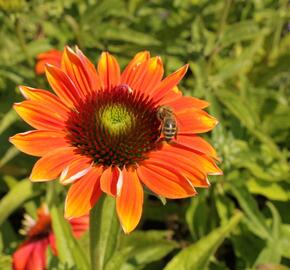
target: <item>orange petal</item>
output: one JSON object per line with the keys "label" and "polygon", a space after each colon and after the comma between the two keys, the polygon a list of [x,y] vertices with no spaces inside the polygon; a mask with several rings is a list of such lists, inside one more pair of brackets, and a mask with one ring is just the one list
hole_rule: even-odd
{"label": "orange petal", "polygon": [[160,104],[158,105],[165,105],[175,101],[178,100],[178,99],[183,97],[182,94],[182,93],[177,86],[173,88],[172,89],[172,90],[167,92],[160,100],[158,103]]}
{"label": "orange petal", "polygon": [[110,167],[103,171],[100,181],[101,186],[101,190],[109,195],[114,196],[116,196],[117,183],[119,176],[119,170],[118,168],[114,166],[115,167]]}
{"label": "orange petal", "polygon": [[70,147],[66,147],[68,148],[61,148],[50,152],[38,160],[35,164],[33,168],[30,176],[30,180],[33,181],[47,181],[56,179],[58,177],[65,167],[78,157],[79,156],[74,153],[74,149]]}
{"label": "orange petal", "polygon": [[180,112],[176,112],[176,117],[178,125],[178,134],[188,134],[203,133],[211,130],[217,125],[218,121],[213,117],[204,111],[196,109],[187,109],[189,110],[184,110]]}
{"label": "orange petal", "polygon": [[103,52],[99,60],[98,65],[98,72],[101,79],[103,83],[105,89],[110,89],[120,84],[120,68],[118,63],[116,59],[111,55],[107,52]]}
{"label": "orange petal", "polygon": [[222,175],[222,172],[218,167],[212,158],[208,157],[208,156],[203,154],[199,154],[187,148],[184,148],[184,146],[177,144],[164,144],[163,148],[162,146],[162,151],[167,151],[170,155],[175,156],[177,157],[175,158],[185,157],[191,160],[192,161],[191,166],[192,166],[201,171],[205,174],[214,175]]}
{"label": "orange petal", "polygon": [[94,65],[78,48],[77,46],[76,49],[76,53],[81,61],[82,61],[84,67],[89,75],[91,84],[92,90],[95,91],[101,88],[102,83],[101,81]]}
{"label": "orange petal", "polygon": [[157,88],[154,89],[153,98],[155,101],[159,101],[164,95],[178,85],[178,84],[182,79],[186,73],[188,68],[188,65],[185,65],[167,77],[159,84]]}
{"label": "orange petal", "polygon": [[53,49],[46,52],[42,53],[37,56],[37,62],[35,67],[35,71],[37,75],[44,74],[45,72],[45,65],[48,64],[50,64],[59,67],[61,62],[62,52],[58,50],[54,49]]}
{"label": "orange petal", "polygon": [[13,254],[12,260],[13,268],[13,269],[18,270],[23,270],[27,269],[28,262],[30,259],[35,247],[34,243],[32,242],[33,243],[28,243],[25,245],[20,246]]}
{"label": "orange petal", "polygon": [[[186,181],[190,183],[193,187],[208,187],[209,185],[206,174],[200,170],[198,170],[194,164],[194,162],[190,160],[183,156],[176,157],[176,154],[175,156],[165,151],[161,150],[162,151],[151,152],[153,153],[149,155],[149,158],[148,163],[153,164],[159,165],[160,167],[169,168],[169,170],[176,173],[176,174],[180,174],[185,177],[184,181],[187,182]],[[170,167],[173,163],[174,164],[174,168]]]}
{"label": "orange petal", "polygon": [[53,150],[58,148],[62,148],[68,146],[65,138],[66,134],[60,131],[44,130],[34,130],[26,132],[17,134],[9,138],[9,141],[17,147],[21,151],[28,154],[36,156],[42,156]]}
{"label": "orange petal", "polygon": [[198,109],[203,109],[210,105],[209,104],[209,103],[203,100],[191,97],[182,97],[184,96],[178,97],[177,93],[176,95],[176,99],[173,100],[168,102],[163,103],[161,100],[160,103],[162,105],[166,105],[172,107],[175,113],[189,109],[193,109],[191,108]]}
{"label": "orange petal", "polygon": [[66,47],[64,51],[63,57],[62,60],[62,68],[70,78],[73,82],[74,84],[82,95],[84,97],[88,94],[93,90],[92,82],[86,67],[83,63],[79,57],[73,50],[68,47]]}
{"label": "orange petal", "polygon": [[121,76],[121,82],[127,84],[129,84],[131,80],[129,79],[133,77],[136,69],[138,65],[142,64],[141,63],[150,59],[150,53],[147,51],[144,51],[137,53],[127,66],[123,72]]}
{"label": "orange petal", "polygon": [[136,170],[132,170],[128,171],[125,169],[123,169],[120,176],[118,183],[118,190],[116,202],[117,213],[124,232],[129,233],[135,229],[141,219],[143,202],[143,189],[136,172]]}
{"label": "orange petal", "polygon": [[57,250],[55,236],[53,233],[50,233],[48,237],[49,243],[51,249],[53,254],[56,256],[57,256]]}
{"label": "orange petal", "polygon": [[48,103],[44,102],[31,100],[27,100],[20,103],[15,103],[13,107],[22,119],[28,123],[28,124],[37,129],[47,130],[48,129],[57,130],[64,129],[65,125],[65,121],[67,120],[67,115],[64,119],[63,111],[59,110],[54,110],[55,108]]}
{"label": "orange petal", "polygon": [[217,154],[214,148],[206,141],[200,137],[195,135],[178,135],[176,141],[179,144],[193,150],[198,152],[209,156],[215,159],[218,159]]}
{"label": "orange petal", "polygon": [[70,219],[69,222],[71,224],[73,235],[77,238],[81,237],[83,234],[84,233],[88,230],[89,226],[89,216],[87,215],[85,216],[84,216],[77,218]]}
{"label": "orange petal", "polygon": [[37,214],[37,218],[38,220],[42,219],[46,219],[49,215],[49,211],[48,206],[44,203],[42,203],[40,207],[36,210]]}
{"label": "orange petal", "polygon": [[[43,52],[37,55],[37,57],[36,57],[38,60],[51,58],[55,59],[59,59],[60,61],[61,55],[62,55],[62,51],[60,51],[56,49],[50,49],[50,50]],[[59,60],[59,65],[60,63],[60,62]]]}
{"label": "orange petal", "polygon": [[19,86],[19,89],[21,93],[26,99],[30,100],[39,101],[47,103],[51,107],[59,113],[64,117],[67,117],[67,113],[69,113],[69,108],[62,103],[58,97],[46,90],[38,89],[33,88],[24,86]]}
{"label": "orange petal", "polygon": [[78,158],[73,161],[66,167],[65,167],[60,176],[60,183],[64,185],[70,184],[79,179],[89,172],[92,168],[92,162],[90,158],[83,156],[79,156]]}
{"label": "orange petal", "polygon": [[78,90],[70,78],[60,69],[56,67],[47,64],[46,69],[46,76],[48,81],[50,85],[54,91],[62,101],[63,102],[70,108],[74,108],[79,102],[82,97],[82,93]]}
{"label": "orange petal", "polygon": [[148,68],[150,61],[150,59],[147,59],[142,62],[134,67],[134,69],[132,69],[129,75],[127,81],[126,79],[126,84],[130,86],[133,90],[134,91],[139,91],[143,93],[144,93],[143,88],[143,82],[146,80],[144,79],[147,73]]}
{"label": "orange petal", "polygon": [[15,253],[13,255],[13,270],[42,270],[46,268],[46,255],[45,257],[47,246],[48,248],[48,241],[45,239],[41,240],[39,240],[31,242],[29,242],[19,247]]}
{"label": "orange petal", "polygon": [[142,92],[149,94],[159,85],[163,76],[164,72],[163,65],[162,61],[160,57],[154,57],[149,60],[148,65],[146,70],[145,68],[145,73],[143,77],[139,82],[139,84],[135,86],[136,88],[141,90],[142,88]]}
{"label": "orange petal", "polygon": [[47,246],[47,241],[48,240],[44,239],[33,243],[35,245],[33,253],[31,255],[28,260],[27,269],[40,270],[41,270],[45,269],[46,265],[46,252],[48,245]]}
{"label": "orange petal", "polygon": [[36,63],[35,68],[35,73],[38,75],[45,74],[45,67],[48,62],[49,62],[49,64],[56,66],[57,66],[60,64],[56,61],[52,61],[54,60],[47,61],[47,59],[43,59],[45,60],[40,60]]}
{"label": "orange petal", "polygon": [[99,167],[93,167],[87,174],[80,179],[74,183],[72,185],[69,189],[66,199],[65,206],[65,217],[68,219],[80,217],[88,214],[91,208],[94,206],[101,195],[100,182],[100,177],[103,170]]}
{"label": "orange petal", "polygon": [[155,193],[164,197],[174,199],[179,198],[183,198],[193,196],[196,194],[196,191],[186,179],[186,178],[176,171],[171,169],[173,164],[166,166],[162,164],[158,165],[151,163],[146,160],[140,164],[137,170],[138,175],[142,182],[151,190]]}

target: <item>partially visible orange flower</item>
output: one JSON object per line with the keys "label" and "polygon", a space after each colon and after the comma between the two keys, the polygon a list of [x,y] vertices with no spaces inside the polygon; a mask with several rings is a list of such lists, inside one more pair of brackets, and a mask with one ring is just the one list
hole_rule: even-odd
{"label": "partially visible orange flower", "polygon": [[[203,110],[209,103],[192,97],[183,97],[177,86],[189,67],[186,65],[164,79],[163,65],[160,57],[151,57],[147,51],[138,53],[121,74],[117,59],[107,52],[102,53],[96,69],[80,50],[74,51],[67,47],[62,57],[61,68],[47,64],[46,73],[48,81],[56,95],[44,90],[21,86],[20,89],[27,101],[15,104],[14,108],[23,119],[37,130],[20,133],[9,139],[17,148],[26,153],[41,157],[35,164],[30,177],[31,181],[49,181],[60,177],[60,182],[65,185],[72,183],[66,198],[65,215],[69,219],[87,214],[96,203],[103,192],[116,198],[116,209],[124,232],[129,233],[136,227],[141,218],[143,201],[143,184],[156,194],[173,199],[189,197],[197,194],[196,187],[205,188],[209,187],[208,174],[222,174],[215,162],[217,155],[213,147],[196,134],[207,132],[216,126],[217,120]],[[165,121],[165,117],[161,118],[159,114],[161,108],[169,108],[171,118],[176,119],[177,123]],[[177,124],[177,135],[175,131],[174,124]]]}
{"label": "partially visible orange flower", "polygon": [[[24,215],[24,219],[23,223],[24,227],[20,232],[26,236],[26,240],[21,244],[13,255],[13,270],[42,270],[46,269],[46,251],[49,245],[56,256],[57,254],[57,250],[55,242],[55,238],[51,222],[51,218],[47,208],[45,205],[38,209],[37,214],[37,220],[35,220],[27,214]],[[89,221],[89,216],[85,216],[69,220],[74,236],[78,238],[88,229]]]}
{"label": "partially visible orange flower", "polygon": [[37,59],[36,65],[35,66],[35,70],[36,74],[40,75],[45,73],[45,66],[46,64],[50,64],[55,66],[60,67],[61,63],[62,51],[57,50],[55,49],[51,49],[51,50],[38,54],[36,59]]}

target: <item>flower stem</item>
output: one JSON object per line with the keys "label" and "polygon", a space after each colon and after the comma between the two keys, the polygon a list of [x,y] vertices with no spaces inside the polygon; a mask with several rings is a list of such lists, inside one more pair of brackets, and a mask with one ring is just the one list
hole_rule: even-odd
{"label": "flower stem", "polygon": [[106,264],[116,250],[118,242],[120,228],[115,212],[115,199],[111,197],[107,196],[102,196],[94,207],[90,211],[90,250],[91,266],[91,270],[101,270],[105,269]]}
{"label": "flower stem", "polygon": [[91,209],[90,214],[89,235],[90,233],[90,250],[91,266],[91,270],[99,270],[102,268],[99,268],[100,265],[98,261],[98,244],[99,232],[96,227],[96,225],[98,221],[99,212],[102,207],[104,202],[104,198],[102,197],[95,206]]}
{"label": "flower stem", "polygon": [[56,194],[57,196],[55,189],[56,189],[55,182],[56,181],[50,181],[52,182],[48,182],[46,188],[46,202],[49,207],[50,208],[53,204],[53,203],[56,199]]}

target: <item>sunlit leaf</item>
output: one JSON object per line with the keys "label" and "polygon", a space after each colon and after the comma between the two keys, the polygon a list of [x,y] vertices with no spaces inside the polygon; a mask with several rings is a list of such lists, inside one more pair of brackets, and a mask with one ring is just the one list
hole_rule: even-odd
{"label": "sunlit leaf", "polygon": [[51,207],[51,211],[53,230],[56,237],[56,244],[58,252],[59,257],[61,262],[68,264],[69,267],[73,266],[77,266],[78,269],[85,269],[83,270],[89,269],[89,265],[88,258],[76,240],[73,235],[70,227],[68,221],[64,219],[63,213],[61,213],[55,204]]}
{"label": "sunlit leaf", "polygon": [[172,270],[178,269],[182,270],[199,269],[206,269],[210,258],[222,242],[237,225],[240,221],[242,217],[242,214],[238,212],[231,218],[227,224],[223,226],[212,231],[212,232],[195,243],[186,248],[181,251],[169,262],[165,268],[165,270]]}
{"label": "sunlit leaf", "polygon": [[135,268],[141,267],[143,265],[159,260],[165,256],[174,249],[178,247],[177,243],[171,240],[165,239],[170,237],[170,232],[164,231],[147,231],[145,232],[135,232],[128,236],[122,237],[120,245],[118,249],[108,263],[105,269],[108,270],[114,270],[123,269],[122,267],[126,261],[131,263]]}
{"label": "sunlit leaf", "polygon": [[242,209],[245,213],[246,214],[246,218],[245,220],[251,230],[256,234],[262,238],[268,239],[272,238],[270,230],[266,225],[266,221],[262,215],[259,211],[255,201],[254,199],[248,192],[245,188],[240,187],[238,188],[233,185],[232,184],[231,189],[231,190],[238,201]]}
{"label": "sunlit leaf", "polygon": [[0,204],[0,226],[3,222],[8,216],[25,202],[25,201],[34,196],[37,195],[37,192],[33,190],[33,186],[31,182],[30,181],[26,179],[21,181],[16,185],[1,199]]}
{"label": "sunlit leaf", "polygon": [[223,35],[221,39],[221,43],[223,46],[227,46],[233,43],[234,43],[246,40],[252,39],[261,34],[260,29],[256,22],[252,20],[245,20],[234,24],[228,25],[223,34]]}

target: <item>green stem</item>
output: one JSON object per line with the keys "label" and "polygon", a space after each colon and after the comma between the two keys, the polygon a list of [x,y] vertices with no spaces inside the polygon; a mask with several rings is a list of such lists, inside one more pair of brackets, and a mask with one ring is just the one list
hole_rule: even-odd
{"label": "green stem", "polygon": [[224,31],[229,13],[232,2],[232,0],[226,0],[222,11],[221,18],[219,22],[218,30],[216,36],[216,40],[215,45],[209,57],[208,64],[208,69],[210,68],[214,57],[219,51],[221,49],[220,46],[220,41]]}
{"label": "green stem", "polygon": [[48,182],[46,188],[46,202],[50,209],[57,198],[55,181],[50,181],[52,182]]}
{"label": "green stem", "polygon": [[[272,45],[272,49],[270,57],[274,58],[277,57],[279,49],[280,39],[281,41],[281,35],[283,28],[284,23],[286,18],[286,16],[285,15],[279,18],[278,19],[276,25],[276,29],[274,33]],[[288,0],[280,0],[280,11],[281,13],[284,12],[286,13],[288,2]]]}
{"label": "green stem", "polygon": [[119,232],[119,224],[115,212],[115,198],[108,196],[102,196],[94,207],[90,211],[90,250],[91,266],[91,270],[101,270],[105,269],[106,264],[112,256],[116,249],[118,244]]}
{"label": "green stem", "polygon": [[96,225],[98,221],[99,212],[100,212],[102,207],[104,203],[104,197],[102,197],[95,206],[91,209],[90,214],[89,235],[90,233],[90,250],[91,266],[91,270],[98,270],[102,269],[101,264],[98,258],[99,249],[98,244],[98,240],[100,236],[99,233],[100,231],[98,230]]}
{"label": "green stem", "polygon": [[15,28],[16,36],[19,42],[20,47],[22,51],[25,56],[28,63],[32,68],[33,65],[33,60],[30,56],[27,50],[26,44],[25,41],[23,34],[23,31],[21,25],[20,19],[17,17],[15,21]]}
{"label": "green stem", "polygon": [[[224,5],[221,16],[218,26],[216,37],[215,46],[209,57],[206,68],[206,76],[209,77],[211,73],[212,64],[215,56],[219,53],[220,47],[220,42],[227,24],[227,20],[229,13],[233,0],[225,0]],[[207,78],[206,86],[205,96],[207,100],[211,103],[210,109],[210,113],[214,115],[221,121],[222,117],[221,113],[220,106],[213,92],[213,86]],[[213,131],[213,136],[216,140],[220,137],[222,136],[222,126],[220,125],[215,129]]]}
{"label": "green stem", "polygon": [[225,3],[222,13],[221,19],[219,25],[219,27],[217,35],[218,40],[217,41],[219,42],[223,32],[226,25],[227,20],[229,13],[230,8],[232,3],[232,0],[229,0],[225,1]]}

